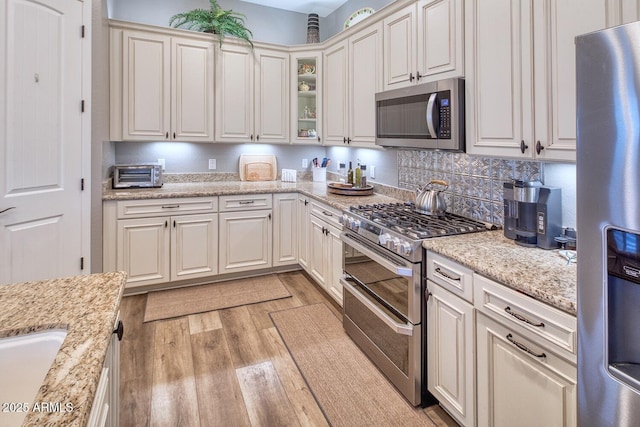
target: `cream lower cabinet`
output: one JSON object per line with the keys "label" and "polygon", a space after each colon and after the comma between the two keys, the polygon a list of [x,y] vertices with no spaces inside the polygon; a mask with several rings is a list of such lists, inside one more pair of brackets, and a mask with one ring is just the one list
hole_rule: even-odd
{"label": "cream lower cabinet", "polygon": [[312,200],[311,205],[311,213],[309,223],[309,249],[308,272],[319,285],[341,305],[343,299],[340,278],[342,273],[343,251],[343,246],[340,236],[342,229],[340,222],[340,213],[336,210]]}
{"label": "cream lower cabinet", "polygon": [[168,31],[136,24],[122,25],[113,24],[111,30],[110,90],[111,94],[111,140],[129,140],[158,141],[172,140],[202,142],[213,142],[213,126],[214,42],[210,37],[202,35],[185,36],[174,30]]}
{"label": "cream lower cabinet", "polygon": [[324,50],[323,63],[324,70],[323,81],[328,83],[324,85],[323,101],[324,141],[325,145],[336,145],[370,147],[375,146],[375,93],[382,91],[382,23],[378,22]]}
{"label": "cream lower cabinet", "polygon": [[219,255],[219,270],[220,274],[268,268],[272,266],[272,244],[273,240],[272,219],[272,194],[267,194],[255,195],[220,196]]}
{"label": "cream lower cabinet", "polygon": [[298,241],[299,237],[297,224],[299,219],[298,212],[298,193],[281,193],[273,195],[273,266],[294,265],[298,263],[299,242]]}
{"label": "cream lower cabinet", "polygon": [[114,331],[108,347],[93,403],[87,424],[88,427],[115,427],[119,426],[119,411],[120,361],[120,337],[115,333],[119,328],[121,322],[118,315],[114,327]]}
{"label": "cream lower cabinet", "polygon": [[613,24],[609,10],[613,2],[609,0],[525,1],[501,0],[491,1],[471,0],[465,4],[466,34],[465,56],[467,153],[477,155],[547,160],[575,161],[576,135],[576,109],[575,52],[574,39],[577,35],[605,28]]}
{"label": "cream lower cabinet", "polygon": [[297,225],[298,245],[298,262],[305,271],[309,271],[310,234],[310,218],[311,206],[309,197],[298,193]]}

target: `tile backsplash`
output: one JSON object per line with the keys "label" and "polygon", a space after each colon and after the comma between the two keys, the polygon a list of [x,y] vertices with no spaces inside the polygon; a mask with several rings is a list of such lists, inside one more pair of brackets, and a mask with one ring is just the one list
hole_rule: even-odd
{"label": "tile backsplash", "polygon": [[503,226],[503,183],[515,179],[543,181],[543,164],[537,162],[473,156],[463,153],[415,150],[398,150],[398,187],[414,190],[434,179],[446,181],[449,185],[444,194],[447,205],[447,211]]}

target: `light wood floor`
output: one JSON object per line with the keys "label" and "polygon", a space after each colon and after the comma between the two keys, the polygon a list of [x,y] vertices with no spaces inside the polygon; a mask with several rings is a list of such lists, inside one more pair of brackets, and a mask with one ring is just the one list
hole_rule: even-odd
{"label": "light wood floor", "polygon": [[[146,295],[125,297],[122,301],[120,314],[126,328],[121,347],[120,426],[324,426],[328,423],[270,319],[269,312],[324,302],[342,319],[340,308],[301,271],[277,275],[292,295],[289,298],[166,320],[143,323]],[[457,425],[438,406],[424,409],[437,426],[453,426]]]}

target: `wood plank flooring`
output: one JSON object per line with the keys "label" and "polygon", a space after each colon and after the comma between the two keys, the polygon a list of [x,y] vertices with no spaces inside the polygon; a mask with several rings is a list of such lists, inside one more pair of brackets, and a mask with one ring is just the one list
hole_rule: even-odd
{"label": "wood plank flooring", "polygon": [[[299,306],[325,302],[338,317],[342,317],[340,308],[304,273],[299,271],[277,275],[291,294],[289,298],[165,320],[143,323],[146,295],[126,296],[121,303],[121,317],[125,325],[125,333],[121,346],[120,426],[328,426],[327,421],[272,322],[268,313]],[[437,406],[425,410],[437,426],[456,426],[449,416]]]}

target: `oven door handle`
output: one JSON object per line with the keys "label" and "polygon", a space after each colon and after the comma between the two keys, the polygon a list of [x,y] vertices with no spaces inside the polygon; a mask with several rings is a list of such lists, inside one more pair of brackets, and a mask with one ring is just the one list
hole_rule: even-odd
{"label": "oven door handle", "polygon": [[342,241],[350,245],[363,254],[367,256],[388,270],[393,272],[399,276],[408,277],[413,277],[414,274],[412,266],[405,263],[399,260],[395,261],[395,258],[385,254],[384,256],[378,253],[373,249],[367,248],[361,244],[347,233],[343,233],[341,236]]}
{"label": "oven door handle", "polygon": [[351,294],[370,310],[391,329],[398,334],[412,336],[413,334],[413,328],[403,323],[396,322],[374,304],[360,292],[356,288],[343,278],[339,279],[345,291]]}

